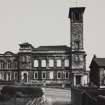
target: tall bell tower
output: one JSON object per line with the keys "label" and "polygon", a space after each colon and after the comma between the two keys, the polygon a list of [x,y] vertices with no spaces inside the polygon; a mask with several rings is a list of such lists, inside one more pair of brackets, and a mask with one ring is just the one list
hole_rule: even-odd
{"label": "tall bell tower", "polygon": [[71,44],[72,50],[83,50],[83,15],[85,8],[83,7],[76,7],[74,8],[70,8],[69,15],[69,17],[71,21]]}
{"label": "tall bell tower", "polygon": [[70,41],[71,45],[70,43],[71,47],[71,53],[72,51],[71,58],[71,66],[73,77],[73,84],[76,85],[81,85],[82,83],[82,75],[83,77],[85,70],[86,72],[86,54],[84,50],[83,41],[83,16],[85,8],[86,7],[72,7],[74,8],[70,8],[69,13],[70,23],[71,33],[71,37],[70,35],[71,39],[71,43]]}

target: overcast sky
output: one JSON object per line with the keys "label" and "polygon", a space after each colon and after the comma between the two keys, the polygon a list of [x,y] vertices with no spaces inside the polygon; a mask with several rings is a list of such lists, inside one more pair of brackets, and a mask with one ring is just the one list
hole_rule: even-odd
{"label": "overcast sky", "polygon": [[[69,45],[70,43],[70,22],[68,18],[69,8],[72,7],[76,6],[75,1],[77,0],[0,0],[0,52],[3,53],[6,51],[11,50],[9,51],[17,52],[19,47],[18,45],[19,43],[28,42],[32,44],[33,44],[33,46],[37,47],[41,45]],[[78,0],[79,2],[78,6],[85,6],[86,8],[84,15],[84,48],[87,54],[87,69],[92,58],[93,54],[96,54],[98,58],[99,57],[105,57],[105,0]]]}

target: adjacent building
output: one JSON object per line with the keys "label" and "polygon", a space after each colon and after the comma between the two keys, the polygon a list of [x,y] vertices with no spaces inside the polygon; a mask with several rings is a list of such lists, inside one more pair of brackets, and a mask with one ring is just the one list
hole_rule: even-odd
{"label": "adjacent building", "polygon": [[91,62],[90,67],[90,82],[94,87],[94,85],[100,87],[105,87],[105,58],[97,58],[94,54],[94,56]]}
{"label": "adjacent building", "polygon": [[0,78],[1,80],[12,81],[26,82],[27,83],[31,81],[41,81],[45,83],[49,83],[66,84],[81,85],[85,84],[84,76],[86,73],[86,54],[84,50],[83,43],[83,16],[85,8],[83,7],[72,7],[74,8],[70,8],[69,13],[71,33],[70,34],[71,43],[70,45],[71,47],[65,46],[67,45],[53,46],[42,46],[35,48],[32,44],[28,43],[24,43],[20,44],[20,48],[18,52],[15,54],[11,52],[8,51],[3,54],[0,54]]}

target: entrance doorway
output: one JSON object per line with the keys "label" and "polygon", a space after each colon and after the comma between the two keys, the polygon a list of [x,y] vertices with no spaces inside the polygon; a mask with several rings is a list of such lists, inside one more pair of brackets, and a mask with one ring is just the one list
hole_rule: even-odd
{"label": "entrance doorway", "polygon": [[28,82],[28,72],[23,72],[21,73],[22,77],[21,78],[23,82]]}

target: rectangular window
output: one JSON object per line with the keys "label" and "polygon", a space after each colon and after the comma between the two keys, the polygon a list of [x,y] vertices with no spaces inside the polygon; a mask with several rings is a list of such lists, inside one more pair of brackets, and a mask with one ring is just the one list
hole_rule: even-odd
{"label": "rectangular window", "polygon": [[54,61],[55,60],[51,59],[49,61],[49,67],[53,67],[54,65]]}
{"label": "rectangular window", "polygon": [[42,79],[46,79],[46,72],[44,71],[42,71]]}
{"label": "rectangular window", "polygon": [[65,67],[69,67],[69,59],[65,59],[64,64]]}
{"label": "rectangular window", "polygon": [[39,65],[39,64],[38,60],[34,60],[34,67],[38,67]]}
{"label": "rectangular window", "polygon": [[46,67],[46,60],[42,60],[41,63],[41,65],[42,67]]}
{"label": "rectangular window", "polygon": [[61,60],[57,60],[57,67],[61,67],[62,63],[61,65]]}
{"label": "rectangular window", "polygon": [[38,71],[34,72],[34,79],[38,79],[38,72],[36,72]]}

